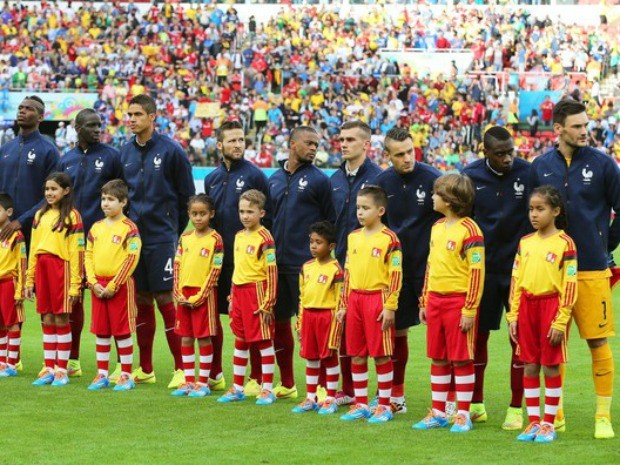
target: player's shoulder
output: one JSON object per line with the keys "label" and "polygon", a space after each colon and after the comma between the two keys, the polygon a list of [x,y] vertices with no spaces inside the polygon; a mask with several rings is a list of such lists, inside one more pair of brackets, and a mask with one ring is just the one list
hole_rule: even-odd
{"label": "player's shoulder", "polygon": [[81,227],[82,219],[80,212],[75,208],[73,208],[70,213],[70,216],[73,222],[79,222]]}
{"label": "player's shoulder", "polygon": [[59,156],[59,152],[57,147],[53,140],[46,136],[41,135],[38,139],[38,143],[40,147],[44,148],[48,153],[52,153],[54,155]]}
{"label": "player's shoulder", "polygon": [[95,222],[91,227],[90,231],[95,231],[99,229],[104,228],[106,227],[105,218]]}
{"label": "player's shoulder", "polygon": [[570,250],[574,251],[576,250],[576,246],[574,241],[567,233],[562,230],[561,230],[559,235],[558,237],[566,244],[566,248]]}
{"label": "player's shoulder", "polygon": [[397,176],[399,176],[398,174],[393,167],[390,167],[384,170],[383,170],[378,174],[377,175],[375,179],[375,183],[379,184],[386,181],[391,179]]}
{"label": "player's shoulder", "polygon": [[481,228],[478,225],[471,217],[464,217],[462,223],[461,221],[461,226],[465,228],[467,231],[469,236],[481,236],[482,234]]}
{"label": "player's shoulder", "polygon": [[400,241],[396,233],[386,226],[381,231],[381,233],[389,239],[391,243],[400,243]]}
{"label": "player's shoulder", "polygon": [[135,222],[133,222],[130,218],[126,217],[125,217],[122,219],[122,223],[127,229],[132,230],[138,231],[138,228]]}
{"label": "player's shoulder", "polygon": [[99,151],[109,157],[119,157],[120,155],[120,151],[115,147],[111,145],[103,143],[102,142],[99,146]]}
{"label": "player's shoulder", "polygon": [[221,235],[215,230],[212,230],[211,235],[211,237],[215,240],[216,244],[219,243],[223,243],[223,239]]}
{"label": "player's shoulder", "polygon": [[515,157],[513,161],[513,166],[512,171],[516,171],[527,170],[531,169],[532,163],[527,160],[523,159],[524,158]]}
{"label": "player's shoulder", "polygon": [[305,262],[302,266],[302,270],[307,268],[310,267],[316,263],[316,259],[314,258],[311,259]]}
{"label": "player's shoulder", "polygon": [[274,243],[274,241],[273,237],[271,233],[268,229],[263,226],[257,231],[258,234],[265,243]]}
{"label": "player's shoulder", "polygon": [[194,235],[194,230],[190,230],[182,233],[181,236],[183,238],[187,238]]}
{"label": "player's shoulder", "polygon": [[479,175],[482,170],[486,169],[485,164],[486,166],[485,159],[478,159],[468,164],[463,168],[461,172],[469,177],[473,179]]}
{"label": "player's shoulder", "polygon": [[59,169],[63,169],[64,168],[69,164],[71,163],[79,160],[81,156],[78,149],[74,148],[69,151],[59,159],[58,165]]}
{"label": "player's shoulder", "polygon": [[521,245],[522,244],[526,244],[534,239],[536,235],[536,232],[532,232],[523,236],[520,240]]}
{"label": "player's shoulder", "polygon": [[357,228],[350,232],[348,236],[350,237],[355,236],[359,236],[361,233],[363,228]]}
{"label": "player's shoulder", "polygon": [[441,176],[442,176],[442,172],[440,171],[436,168],[426,163],[422,162],[417,162],[414,171],[418,169],[420,173],[433,178],[437,178]]}
{"label": "player's shoulder", "polygon": [[434,227],[433,228],[441,225],[445,223],[447,218],[443,217],[435,221],[435,222],[432,227]]}

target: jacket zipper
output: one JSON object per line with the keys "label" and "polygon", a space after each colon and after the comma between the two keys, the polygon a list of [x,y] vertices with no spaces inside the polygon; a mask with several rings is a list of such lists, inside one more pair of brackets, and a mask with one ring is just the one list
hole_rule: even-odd
{"label": "jacket zipper", "polygon": [[18,156],[17,165],[17,173],[15,179],[14,187],[13,192],[13,197],[14,199],[18,199],[17,191],[20,178],[21,167],[21,163],[23,151],[24,144],[23,139],[20,142],[20,146]]}
{"label": "jacket zipper", "polygon": [[[82,181],[83,183],[86,178],[85,168],[86,162],[86,152],[82,151],[81,162],[80,164],[81,170],[80,174],[82,175]],[[83,193],[84,189],[80,189],[80,195],[78,209],[79,207],[79,211],[82,211],[83,207]]]}

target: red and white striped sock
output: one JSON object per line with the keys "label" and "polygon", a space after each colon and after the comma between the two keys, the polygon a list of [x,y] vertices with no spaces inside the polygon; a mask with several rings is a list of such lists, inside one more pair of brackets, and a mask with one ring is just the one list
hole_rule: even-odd
{"label": "red and white striped sock", "polygon": [[97,362],[98,374],[108,377],[109,362],[110,356],[111,341],[111,337],[107,336],[96,336],[96,358]]}
{"label": "red and white striped sock", "polygon": [[199,346],[199,377],[198,381],[202,384],[208,384],[208,379],[209,379],[214,359],[214,345],[210,343],[203,346]]}
{"label": "red and white striped sock", "polygon": [[472,362],[459,366],[454,366],[454,374],[457,400],[458,404],[458,414],[464,415],[469,419],[469,411],[475,384],[475,368],[473,362]]}
{"label": "red and white striped sock", "polygon": [[545,401],[544,422],[553,425],[562,393],[562,382],[561,375],[550,377],[545,376]]}
{"label": "red and white striped sock", "polygon": [[5,330],[0,330],[0,363],[5,364],[7,363],[8,349],[8,342],[7,331]]}
{"label": "red and white striped sock", "polygon": [[247,343],[235,338],[233,363],[234,373],[233,383],[236,390],[243,391],[244,387],[245,377],[249,354],[249,347]]}
{"label": "red and white striped sock", "polygon": [[540,423],[540,379],[538,376],[534,377],[530,377],[524,376],[523,379],[524,392],[529,420],[530,423]]}
{"label": "red and white striped sock", "polygon": [[376,365],[378,384],[379,405],[385,406],[386,407],[390,405],[393,379],[393,363],[390,358],[386,363],[380,365]]}
{"label": "red and white striped sock", "polygon": [[131,375],[133,362],[133,342],[132,338],[130,334],[127,335],[115,337],[119,358],[121,365],[121,374]]}
{"label": "red and white striped sock", "polygon": [[57,360],[58,370],[66,372],[72,344],[72,336],[70,323],[56,328],[57,340]]}
{"label": "red and white striped sock", "polygon": [[431,379],[432,401],[432,409],[437,413],[445,414],[445,410],[446,402],[451,383],[452,373],[452,369],[450,365],[441,365],[431,364]]}
{"label": "red and white striped sock", "polygon": [[367,363],[357,364],[352,361],[351,365],[351,369],[355,396],[357,404],[360,404],[366,406],[368,405],[368,370]]}
{"label": "red and white striped sock", "polygon": [[258,342],[258,347],[260,351],[261,357],[262,379],[262,390],[273,391],[273,383],[275,363],[275,353],[273,344],[271,340],[267,340]]}
{"label": "red and white striped sock", "polygon": [[43,334],[43,343],[44,357],[45,367],[53,371],[55,367],[56,361],[57,341],[56,326],[43,324],[42,326]]}
{"label": "red and white striped sock", "polygon": [[338,357],[339,356],[335,355],[325,359],[320,363],[325,367],[326,377],[326,383],[327,397],[331,398],[335,398],[338,387],[339,377],[340,371],[338,363]]}
{"label": "red and white striped sock", "polygon": [[306,360],[306,377],[307,399],[316,402],[316,393],[319,375],[320,369],[320,360]]}
{"label": "red and white striped sock", "polygon": [[7,364],[9,367],[14,369],[16,364],[19,360],[20,349],[21,345],[21,329],[16,329],[18,330],[8,332],[8,353]]}
{"label": "red and white striped sock", "polygon": [[195,383],[195,350],[194,345],[188,346],[182,344],[181,349],[183,367],[185,378],[186,383]]}

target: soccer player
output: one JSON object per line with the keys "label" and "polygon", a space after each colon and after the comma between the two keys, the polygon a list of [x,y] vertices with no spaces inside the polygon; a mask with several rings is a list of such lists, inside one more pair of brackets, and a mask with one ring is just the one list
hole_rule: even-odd
{"label": "soccer player", "polygon": [[[527,205],[529,194],[529,179],[530,163],[520,158],[515,158],[514,142],[509,132],[504,127],[494,126],[486,131],[483,138],[484,158],[467,165],[463,171],[473,182],[475,190],[473,217],[483,233],[485,240],[486,271],[483,295],[480,303],[474,360],[476,379],[470,412],[472,423],[487,421],[487,415],[484,403],[484,379],[488,358],[488,340],[491,332],[499,329],[504,308],[508,312],[510,308],[509,302],[511,267],[517,249],[519,238],[523,237],[529,229],[527,217]],[[516,353],[516,347],[511,338],[512,354],[510,373],[512,398],[502,428],[506,430],[521,430],[523,426],[522,404],[523,400],[523,366]]]}
{"label": "soccer player", "polygon": [[[339,373],[338,362],[338,353],[342,332],[342,325],[336,318],[342,294],[343,272],[337,260],[330,256],[336,246],[336,231],[331,223],[324,221],[312,225],[310,229],[310,248],[313,259],[304,264],[299,276],[300,288],[300,306],[297,320],[301,346],[301,357],[306,360],[306,377],[307,397],[302,403],[292,409],[295,414],[318,410],[323,415],[336,413],[338,409],[336,394]],[[321,368],[325,368],[327,395],[320,409],[317,401],[317,385]]]}
{"label": "soccer player", "polygon": [[[520,441],[531,441],[545,443],[554,441],[557,437],[554,427],[554,422],[562,390],[562,379],[560,373],[560,364],[566,362],[566,332],[572,309],[577,297],[577,255],[574,242],[560,228],[565,227],[566,213],[563,201],[558,190],[550,186],[535,188],[530,198],[529,216],[532,225],[537,232],[521,239],[513,266],[510,302],[512,310],[506,315],[510,325],[510,336],[519,348],[520,359],[525,363],[524,380],[527,407],[530,425],[516,438]],[[540,369],[542,365],[545,379],[545,403],[544,420],[540,423]]]}
{"label": "soccer player", "polygon": [[433,223],[439,219],[439,214],[433,210],[431,199],[434,181],[442,174],[428,164],[416,161],[413,140],[410,132],[401,128],[392,128],[386,135],[384,143],[385,151],[389,156],[392,166],[379,175],[376,180],[376,184],[384,188],[388,196],[388,206],[386,214],[386,223],[397,235],[401,241],[403,252],[403,283],[399,297],[395,325],[395,339],[393,359],[394,375],[391,404],[394,413],[406,413],[405,388],[405,372],[409,354],[408,337],[409,328],[420,324],[418,304],[422,291],[429,248],[430,234]]}
{"label": "soccer player", "polygon": [[484,240],[481,230],[470,217],[474,199],[474,189],[470,179],[466,175],[448,174],[437,179],[434,186],[433,201],[434,209],[445,216],[434,224],[431,232],[429,257],[420,307],[420,320],[427,325],[427,356],[432,359],[431,370],[432,408],[424,419],[413,425],[414,429],[425,430],[449,426],[445,411],[446,400],[453,372],[458,404],[458,412],[450,432],[464,433],[473,429],[469,414],[469,406],[472,397],[475,377],[473,362],[473,355],[475,340],[475,322],[484,282]]}
{"label": "soccer player", "polygon": [[[101,187],[109,181],[123,178],[123,172],[119,151],[111,146],[100,143],[101,125],[101,118],[94,109],[84,109],[77,114],[75,120],[75,127],[78,138],[78,144],[59,160],[58,170],[66,173],[70,176],[73,187],[73,195],[76,208],[82,215],[85,237],[88,237],[91,226],[105,216],[101,206]],[[81,335],[84,323],[83,299],[75,305],[71,313],[70,320],[72,332],[72,345],[68,369],[69,376],[81,376],[82,372],[79,360]]]}
{"label": "soccer player", "polygon": [[[393,373],[392,357],[394,341],[394,322],[398,299],[402,281],[402,255],[400,242],[395,233],[382,224],[381,219],[387,207],[387,196],[385,191],[378,186],[370,185],[360,190],[357,197],[357,219],[363,227],[351,233],[348,238],[344,291],[342,304],[337,316],[341,318],[346,315],[346,323],[345,327],[348,353],[352,357],[352,371],[356,404],[352,405],[348,413],[342,416],[340,420],[351,421],[368,418],[369,423],[385,423],[393,419],[390,403]],[[374,359],[377,373],[379,398],[377,406],[372,417],[368,404],[368,356]]]}
{"label": "soccer player", "polygon": [[0,192],[8,193],[14,200],[13,220],[6,225],[0,232],[0,241],[5,241],[17,230],[21,230],[25,237],[27,245],[30,240],[30,230],[35,213],[42,206],[43,196],[41,186],[43,186],[48,175],[55,171],[59,158],[58,150],[52,141],[42,136],[38,129],[45,116],[45,105],[39,96],[28,96],[18,105],[17,124],[19,128],[19,136],[0,147]]}
{"label": "soccer player", "polygon": [[130,127],[135,137],[121,148],[121,160],[123,164],[124,178],[128,184],[130,196],[130,209],[129,216],[138,226],[143,244],[139,263],[135,273],[138,312],[136,322],[137,338],[140,351],[140,366],[132,373],[135,383],[155,383],[156,379],[152,363],[153,345],[156,325],[153,300],[155,300],[164,320],[165,332],[169,348],[174,358],[175,372],[168,388],[175,389],[184,383],[180,339],[174,332],[175,320],[175,309],[172,290],[173,282],[173,264],[178,238],[188,224],[187,201],[195,192],[191,166],[186,154],[178,143],[154,130],[156,107],[154,100],[149,96],[142,94],[131,98],[127,113]]}
{"label": "soccer player", "polygon": [[[345,260],[348,234],[359,227],[356,204],[355,200],[359,191],[363,186],[373,184],[376,177],[382,170],[366,156],[370,147],[371,129],[366,123],[356,120],[344,123],[341,127],[339,137],[343,162],[330,178],[332,202],[336,211],[336,229],[337,235],[335,256],[343,267]],[[353,383],[351,375],[351,360],[346,354],[346,342],[343,339],[340,350],[340,363],[342,375],[342,391],[338,393],[337,398],[339,405],[347,405],[354,402]]]}
{"label": "soccer player", "polygon": [[[16,229],[8,239],[0,243],[0,378],[5,378],[17,376],[16,366],[19,359],[21,343],[21,324],[24,320],[24,312],[23,308],[25,277],[27,269],[25,240],[22,232]],[[13,201],[7,193],[0,193],[0,229],[8,224],[13,213]]]}
{"label": "soccer player", "polygon": [[110,387],[108,370],[111,342],[111,337],[114,336],[120,357],[121,371],[114,390],[119,391],[127,391],[134,388],[135,384],[131,377],[133,358],[133,347],[132,334],[135,330],[136,305],[135,298],[135,287],[132,275],[137,266],[140,255],[141,241],[136,225],[124,215],[129,195],[127,186],[120,178],[105,183],[101,189],[101,208],[106,218],[96,222],[88,232],[85,262],[87,282],[92,294],[92,316],[91,331],[96,337],[96,353],[98,373],[88,388],[90,390],[98,390]]}
{"label": "soccer player", "polygon": [[[217,133],[217,147],[222,156],[222,163],[205,178],[204,183],[205,193],[213,199],[216,213],[213,221],[215,228],[222,236],[224,244],[224,259],[218,283],[218,313],[228,315],[228,298],[231,286],[233,270],[233,247],[235,236],[243,227],[240,221],[238,211],[239,198],[243,192],[256,188],[268,197],[269,193],[267,177],[256,165],[244,159],[246,142],[242,124],[236,120],[223,122]],[[218,326],[217,334],[212,337],[213,353],[213,361],[209,384],[212,391],[222,391],[227,386],[222,372],[222,356],[223,334],[219,314],[215,318]],[[258,360],[251,356],[251,370],[249,381],[245,387],[245,395],[257,395],[260,391],[260,353]],[[265,206],[266,213],[262,222],[268,230],[271,226],[271,209],[269,199]]]}
{"label": "soccer player", "polygon": [[310,259],[308,230],[313,223],[326,220],[334,224],[335,214],[330,194],[329,178],[318,168],[312,164],[319,146],[319,138],[315,129],[307,126],[299,126],[292,131],[290,137],[290,158],[283,162],[281,167],[269,180],[269,188],[273,209],[273,233],[276,243],[278,267],[279,272],[277,298],[275,309],[275,337],[274,342],[277,360],[281,376],[281,383],[273,390],[278,398],[297,398],[297,393],[293,372],[293,355],[294,345],[290,318],[297,312],[299,304],[299,286],[298,277],[302,265]]}
{"label": "soccer player", "polygon": [[54,172],[47,177],[44,188],[46,204],[36,212],[33,222],[25,294],[29,301],[33,299],[35,285],[37,300],[36,310],[41,315],[45,368],[32,385],[39,386],[48,385],[63,386],[69,383],[67,368],[71,345],[71,329],[69,323],[69,316],[76,301],[80,300],[82,294],[84,247],[83,227],[80,215],[74,207],[70,177],[64,173]]}
{"label": "soccer player", "polygon": [[579,252],[578,273],[578,295],[572,314],[581,337],[586,340],[591,352],[594,387],[596,393],[595,438],[605,439],[614,437],[610,414],[614,373],[613,355],[608,343],[608,338],[614,335],[614,317],[609,280],[608,254],[614,251],[620,241],[620,217],[616,216],[611,223],[611,211],[620,212],[620,170],[612,158],[601,152],[587,146],[588,136],[587,132],[588,118],[584,104],[566,97],[558,102],[553,111],[553,126],[559,144],[534,160],[531,171],[531,184],[533,188],[543,184],[555,186],[560,192],[567,205],[568,226],[566,232],[574,240]]}
{"label": "soccer player", "polygon": [[[213,356],[212,337],[223,328],[217,326],[217,284],[223,260],[224,246],[221,236],[209,225],[215,214],[214,201],[206,195],[202,194],[190,198],[188,206],[190,220],[195,229],[183,234],[179,240],[174,267],[174,290],[177,303],[176,326],[175,330],[182,338],[182,350],[185,378],[185,384],[172,392],[173,396],[204,397],[211,394],[208,384]],[[199,379],[195,382],[195,350],[194,345],[197,338],[199,348]]]}
{"label": "soccer player", "polygon": [[239,203],[239,213],[244,229],[236,235],[234,245],[234,269],[229,311],[232,331],[235,336],[234,357],[234,383],[227,393],[218,399],[218,402],[227,403],[245,400],[244,383],[250,345],[256,345],[260,351],[262,368],[262,389],[256,400],[256,405],[271,405],[277,400],[273,392],[273,379],[275,356],[273,344],[274,322],[273,307],[275,303],[278,275],[274,240],[269,232],[260,222],[265,215],[266,196],[258,190],[249,190],[241,195]]}

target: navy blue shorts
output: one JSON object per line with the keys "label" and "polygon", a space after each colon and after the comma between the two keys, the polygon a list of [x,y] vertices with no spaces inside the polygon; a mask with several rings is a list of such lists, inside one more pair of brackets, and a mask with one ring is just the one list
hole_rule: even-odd
{"label": "navy blue shorts", "polygon": [[509,302],[511,276],[493,273],[488,273],[485,278],[483,295],[481,300],[478,317],[478,331],[482,331],[486,332],[499,329],[504,310],[509,311],[510,307]]}
{"label": "navy blue shorts", "polygon": [[298,313],[300,295],[299,284],[299,274],[287,273],[279,273],[278,277],[277,298],[274,311],[276,321],[288,320]]}
{"label": "navy blue shorts", "polygon": [[222,268],[218,282],[218,295],[217,309],[219,314],[224,314],[228,315],[228,311],[229,303],[228,298],[230,294],[232,281],[232,277],[234,268]]}
{"label": "navy blue shorts", "polygon": [[422,293],[424,282],[423,278],[408,278],[403,277],[403,281],[398,302],[398,309],[395,315],[395,330],[402,330],[420,324],[419,315],[419,299]]}
{"label": "navy blue shorts", "polygon": [[176,245],[173,241],[168,243],[143,244],[138,265],[134,273],[134,277],[138,291],[151,293],[172,291],[173,287],[173,269]]}

